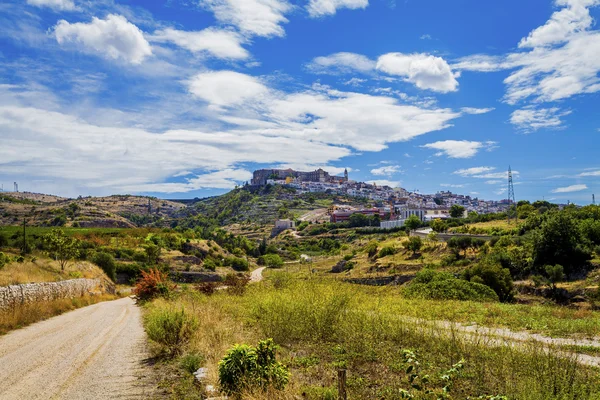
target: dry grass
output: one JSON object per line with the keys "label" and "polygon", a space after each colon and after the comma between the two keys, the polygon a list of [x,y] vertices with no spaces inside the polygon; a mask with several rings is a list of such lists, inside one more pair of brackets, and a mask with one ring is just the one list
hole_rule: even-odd
{"label": "dry grass", "polygon": [[17,307],[9,311],[4,311],[0,312],[0,336],[12,330],[21,328],[36,322],[50,318],[68,311],[83,307],[103,301],[114,300],[116,297],[112,295],[104,294],[102,295],[86,296],[78,298],[68,299],[60,299],[47,302],[33,303]]}
{"label": "dry grass", "polygon": [[27,283],[50,282],[79,278],[96,278],[101,276],[105,276],[102,270],[94,264],[84,261],[78,261],[69,263],[63,272],[58,263],[50,259],[45,258],[41,259],[32,259],[32,257],[27,256],[25,261],[21,263],[13,261],[0,270],[0,286],[4,286]]}

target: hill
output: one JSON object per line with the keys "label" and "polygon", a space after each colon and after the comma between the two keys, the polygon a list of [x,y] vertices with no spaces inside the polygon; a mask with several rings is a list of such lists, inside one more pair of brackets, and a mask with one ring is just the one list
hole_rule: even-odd
{"label": "hill", "polygon": [[0,194],[0,225],[22,225],[24,218],[29,226],[64,226],[85,227],[124,228],[142,226],[150,224],[161,225],[186,206],[180,203],[151,197],[124,195],[116,195],[104,197],[81,197],[73,199],[50,195],[24,192],[11,192]]}

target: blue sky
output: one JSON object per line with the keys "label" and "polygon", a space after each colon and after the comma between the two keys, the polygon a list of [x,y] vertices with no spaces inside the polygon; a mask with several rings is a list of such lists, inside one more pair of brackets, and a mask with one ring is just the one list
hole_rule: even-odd
{"label": "blue sky", "polygon": [[29,0],[0,3],[0,181],[7,190],[17,180],[21,190],[55,193],[68,196],[131,193],[173,198],[200,197],[222,193],[249,179],[254,168],[289,167],[305,170],[321,167],[335,174],[348,167],[351,179],[401,187],[426,193],[449,190],[491,200],[505,197],[508,164],[515,172],[516,198],[590,203],[593,192],[600,195],[600,29],[600,0],[457,1],[329,0],[206,0],[132,1]]}

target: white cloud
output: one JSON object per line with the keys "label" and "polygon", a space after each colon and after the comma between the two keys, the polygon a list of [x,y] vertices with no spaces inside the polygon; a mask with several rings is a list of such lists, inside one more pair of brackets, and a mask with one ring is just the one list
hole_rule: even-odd
{"label": "white cloud", "polygon": [[507,192],[507,188],[501,188],[495,191],[493,192],[497,195],[501,195]]}
{"label": "white cloud", "polygon": [[356,71],[356,72],[367,73],[375,69],[376,62],[363,55],[354,53],[344,52],[340,52],[325,56],[321,56],[314,58],[311,62],[307,64],[307,69],[314,73],[346,73]]}
{"label": "white cloud", "polygon": [[123,16],[111,14],[104,20],[94,17],[90,23],[70,23],[61,19],[52,30],[59,44],[73,44],[86,51],[92,51],[110,59],[122,59],[133,64],[140,64],[144,59],[152,54],[151,47],[144,37],[142,31]]}
{"label": "white cloud", "polygon": [[463,176],[471,176],[480,174],[485,173],[491,171],[495,169],[495,167],[489,167],[483,166],[481,167],[474,167],[466,169],[461,169],[453,172],[453,174],[455,174]]}
{"label": "white cloud", "polygon": [[207,173],[188,178],[183,182],[152,183],[135,185],[124,185],[121,189],[126,192],[148,192],[171,193],[182,193],[189,192],[194,190],[211,188],[214,189],[232,189],[236,186],[248,181],[252,178],[252,173],[243,169],[224,169],[224,170]]}
{"label": "white cloud", "polygon": [[458,87],[458,82],[448,63],[443,58],[425,54],[418,54],[388,53],[379,57],[377,63],[377,69],[391,75],[401,76],[407,81],[422,89],[429,89],[438,92],[444,93],[456,91]]}
{"label": "white cloud", "polygon": [[540,108],[529,107],[514,111],[511,115],[510,121],[512,124],[525,131],[534,131],[543,128],[560,128],[563,123],[561,117],[571,114],[571,111],[561,111],[558,107],[546,108]]}
{"label": "white cloud", "polygon": [[475,156],[479,150],[490,146],[494,146],[497,142],[482,142],[462,140],[463,141],[451,140],[445,140],[423,145],[420,147],[431,149],[440,150],[440,152],[436,153],[436,156],[446,155],[451,158],[469,158]]}
{"label": "white cloud", "polygon": [[599,177],[600,175],[600,170],[595,170],[597,171],[590,171],[584,172],[578,175],[580,177]]}
{"label": "white cloud", "polygon": [[489,180],[484,182],[486,184],[492,185],[496,185],[502,183],[502,181],[498,180]]}
{"label": "white cloud", "polygon": [[281,25],[288,22],[285,14],[292,10],[292,6],[285,0],[200,0],[200,4],[214,13],[216,19],[222,23],[235,26],[244,34],[250,36],[256,36],[271,37],[276,36],[281,37],[285,35],[285,31]]}
{"label": "white cloud", "polygon": [[248,75],[232,71],[216,71],[214,72],[206,72],[198,74],[191,79],[188,83],[190,92],[197,97],[217,106],[229,106],[241,104],[250,99],[256,99],[267,94],[268,88],[257,79]]}
{"label": "white cloud", "polygon": [[600,5],[598,0],[556,0],[555,4],[562,8],[553,14],[544,25],[535,29],[519,43],[520,51],[501,56],[475,55],[460,59],[453,65],[454,69],[488,72],[506,69],[513,70],[504,81],[507,89],[504,99],[508,104],[516,104],[522,101],[549,102],[569,98],[576,95],[600,91],[600,58],[596,56],[600,51],[600,31],[592,30],[593,22],[588,9]]}
{"label": "white cloud", "polygon": [[440,184],[441,187],[456,188],[463,188],[466,186],[463,184]]}
{"label": "white cloud", "polygon": [[317,17],[321,17],[329,15],[334,15],[337,11],[339,9],[345,8],[354,10],[357,9],[363,9],[367,7],[369,3],[368,0],[310,0],[307,6],[308,11],[310,16],[314,18]]}
{"label": "white cloud", "polygon": [[548,46],[566,42],[572,37],[588,29],[592,25],[593,20],[587,7],[598,3],[594,0],[559,0],[555,3],[566,7],[552,14],[551,18],[547,21],[545,25],[539,27],[529,33],[528,37],[522,39],[519,44],[519,48],[532,48]]}
{"label": "white cloud", "polygon": [[401,173],[400,165],[389,165],[381,167],[370,170],[371,174],[378,176],[391,176],[398,173]]}
{"label": "white cloud", "polygon": [[422,40],[431,40],[432,38],[433,37],[429,34],[424,34],[419,38]]}
{"label": "white cloud", "polygon": [[552,190],[551,192],[554,193],[568,193],[582,191],[588,189],[587,185],[583,184],[576,184],[578,185],[573,185],[566,187],[560,187]]}
{"label": "white cloud", "polygon": [[296,137],[301,136],[315,141],[344,146],[350,146],[362,151],[379,151],[387,147],[387,143],[405,141],[428,132],[443,129],[450,126],[450,121],[463,115],[450,109],[434,108],[422,108],[412,105],[399,104],[395,98],[334,90],[327,86],[315,84],[311,89],[293,93],[287,93],[268,87],[255,77],[231,71],[203,72],[189,81],[190,92],[207,102],[209,109],[219,110],[215,117],[220,121],[236,125],[242,129],[259,128],[283,137]]}
{"label": "white cloud", "polygon": [[461,108],[461,111],[467,114],[471,114],[476,115],[488,113],[496,109],[494,108],[478,108],[468,107],[465,107]]}
{"label": "white cloud", "polygon": [[245,59],[249,57],[249,52],[240,45],[245,41],[241,35],[234,31],[209,28],[199,31],[185,31],[168,28],[157,31],[150,37],[151,41],[158,42],[171,42],[194,53],[208,53],[218,58],[225,59]]}
{"label": "white cloud", "polygon": [[354,77],[344,83],[344,85],[348,85],[357,87],[358,86],[367,81],[366,79],[362,79]]}
{"label": "white cloud", "polygon": [[38,7],[47,7],[51,8],[55,10],[59,10],[72,11],[77,9],[77,8],[72,0],[27,0],[28,4]]}
{"label": "white cloud", "polygon": [[392,188],[397,188],[401,186],[401,182],[400,181],[380,180],[371,180],[366,183],[369,183],[374,184],[378,186],[388,186]]}

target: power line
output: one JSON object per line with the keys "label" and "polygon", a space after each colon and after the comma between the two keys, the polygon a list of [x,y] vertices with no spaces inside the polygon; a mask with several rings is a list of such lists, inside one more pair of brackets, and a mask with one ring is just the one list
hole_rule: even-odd
{"label": "power line", "polygon": [[[509,164],[508,173],[508,202],[509,204],[507,214],[508,222],[509,224],[512,216],[511,206],[511,202],[515,207],[516,208],[516,204],[514,190],[513,178],[512,171],[510,166]],[[515,209],[514,217],[515,221],[517,220],[516,209]]]}

